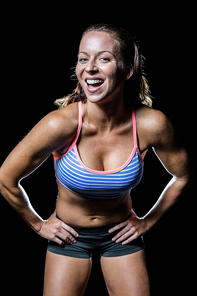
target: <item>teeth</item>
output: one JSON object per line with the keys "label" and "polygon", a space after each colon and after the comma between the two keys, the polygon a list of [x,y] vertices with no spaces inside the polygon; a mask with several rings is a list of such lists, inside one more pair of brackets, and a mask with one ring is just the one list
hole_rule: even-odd
{"label": "teeth", "polygon": [[95,84],[102,83],[104,81],[102,80],[87,80],[87,83],[90,84]]}

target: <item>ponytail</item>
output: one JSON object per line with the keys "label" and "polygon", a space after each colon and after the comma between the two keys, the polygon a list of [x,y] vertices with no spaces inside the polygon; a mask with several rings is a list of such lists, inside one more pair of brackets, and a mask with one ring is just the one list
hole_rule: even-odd
{"label": "ponytail", "polygon": [[54,102],[59,108],[60,109],[72,103],[81,101],[84,102],[87,100],[86,97],[85,93],[79,82],[78,82],[76,86],[76,87],[72,93],[68,95],[63,97],[63,98],[58,99]]}

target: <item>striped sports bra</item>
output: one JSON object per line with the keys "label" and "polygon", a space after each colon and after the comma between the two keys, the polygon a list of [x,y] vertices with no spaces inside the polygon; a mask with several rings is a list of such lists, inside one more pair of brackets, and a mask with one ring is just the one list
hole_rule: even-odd
{"label": "striped sports bra", "polygon": [[60,184],[76,194],[86,198],[111,199],[119,197],[139,184],[143,174],[143,161],[137,145],[137,135],[135,113],[133,109],[132,113],[133,129],[134,147],[127,161],[120,167],[116,169],[108,171],[99,171],[93,170],[85,166],[80,157],[77,146],[77,142],[82,128],[82,102],[78,102],[78,125],[77,134],[72,144],[66,153],[60,156],[54,158],[54,164],[56,177]]}

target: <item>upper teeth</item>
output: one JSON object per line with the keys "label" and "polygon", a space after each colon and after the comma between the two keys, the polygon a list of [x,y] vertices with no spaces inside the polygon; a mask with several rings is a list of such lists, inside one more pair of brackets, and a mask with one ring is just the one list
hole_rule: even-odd
{"label": "upper teeth", "polygon": [[99,80],[87,80],[88,85],[89,84],[93,84],[102,83],[104,81],[97,79]]}

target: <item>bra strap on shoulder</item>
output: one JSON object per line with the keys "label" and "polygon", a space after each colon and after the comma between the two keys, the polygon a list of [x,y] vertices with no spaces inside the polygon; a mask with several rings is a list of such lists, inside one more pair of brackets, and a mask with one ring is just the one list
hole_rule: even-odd
{"label": "bra strap on shoulder", "polygon": [[132,111],[132,115],[133,129],[134,144],[134,147],[138,148],[136,147],[138,147],[137,138],[137,130],[136,121],[135,112],[133,108]]}
{"label": "bra strap on shoulder", "polygon": [[81,130],[82,122],[82,103],[83,102],[79,101],[78,106],[78,130],[80,128]]}
{"label": "bra strap on shoulder", "polygon": [[78,125],[77,132],[76,136],[74,140],[69,148],[64,154],[57,157],[54,157],[54,160],[58,160],[60,159],[71,151],[71,149],[75,146],[81,131],[82,123],[82,103],[81,100],[78,104]]}
{"label": "bra strap on shoulder", "polygon": [[83,102],[79,101],[78,106],[78,123],[77,134],[74,142],[76,143],[81,131],[82,123],[82,103]]}

